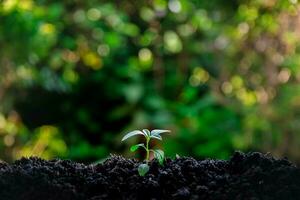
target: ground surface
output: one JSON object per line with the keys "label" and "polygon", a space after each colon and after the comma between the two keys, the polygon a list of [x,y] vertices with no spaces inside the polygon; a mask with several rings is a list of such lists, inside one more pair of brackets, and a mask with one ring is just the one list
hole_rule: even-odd
{"label": "ground surface", "polygon": [[69,200],[128,199],[226,199],[230,200],[237,199],[282,199],[286,200],[291,199],[300,199],[300,169],[296,167],[286,160],[276,160],[270,156],[257,153],[245,154],[236,152],[229,161],[211,160],[206,160],[198,161],[192,158],[181,158],[173,160],[168,159],[163,167],[159,166],[156,161],[151,162],[150,172],[144,177],[140,177],[137,172],[138,161],[115,156],[110,158],[102,164],[94,165],[84,165],[69,161],[56,160],[48,161],[36,158],[18,160],[13,164],[0,164],[0,199],[7,200],[53,200]]}

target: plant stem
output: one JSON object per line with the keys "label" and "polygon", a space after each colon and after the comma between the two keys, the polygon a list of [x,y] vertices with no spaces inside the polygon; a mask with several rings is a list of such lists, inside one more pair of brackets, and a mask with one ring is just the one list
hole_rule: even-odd
{"label": "plant stem", "polygon": [[149,155],[150,153],[149,148],[149,144],[150,138],[146,138],[146,161],[148,164],[149,160]]}

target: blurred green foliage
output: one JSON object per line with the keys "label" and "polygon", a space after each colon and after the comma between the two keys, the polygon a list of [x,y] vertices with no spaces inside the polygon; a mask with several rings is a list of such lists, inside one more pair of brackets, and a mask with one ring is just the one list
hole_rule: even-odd
{"label": "blurred green foliage", "polygon": [[137,1],[73,0],[4,0],[0,4],[0,157],[9,162],[22,156],[36,155],[46,158],[59,157],[85,161],[94,161],[105,157],[110,153],[124,153],[127,149],[119,140],[126,131],[145,128],[156,128],[171,129],[173,134],[164,141],[164,150],[169,157],[175,154],[202,157],[227,158],[234,149],[269,151],[278,156],[285,155],[296,161],[300,161],[300,138],[299,133],[300,117],[300,68],[299,64],[300,24],[299,6],[296,0],[212,0],[208,1],[188,0],[143,0]]}

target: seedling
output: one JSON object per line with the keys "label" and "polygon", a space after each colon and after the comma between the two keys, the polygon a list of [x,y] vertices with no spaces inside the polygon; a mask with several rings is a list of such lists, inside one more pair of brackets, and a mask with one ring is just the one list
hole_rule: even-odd
{"label": "seedling", "polygon": [[142,143],[131,146],[130,149],[131,152],[134,152],[140,148],[143,148],[146,152],[146,159],[145,157],[146,164],[140,164],[138,168],[138,173],[139,171],[140,176],[144,176],[149,170],[149,168],[148,164],[150,160],[150,152],[153,152],[154,156],[159,162],[162,166],[163,165],[164,157],[164,153],[162,150],[158,149],[150,149],[149,144],[152,138],[153,139],[162,140],[162,138],[160,134],[170,132],[170,130],[163,130],[155,129],[150,132],[148,129],[143,129],[142,131],[138,130],[133,131],[126,134],[122,139],[122,141],[127,140],[127,139],[137,135],[142,135],[144,136],[146,140],[145,143]]}

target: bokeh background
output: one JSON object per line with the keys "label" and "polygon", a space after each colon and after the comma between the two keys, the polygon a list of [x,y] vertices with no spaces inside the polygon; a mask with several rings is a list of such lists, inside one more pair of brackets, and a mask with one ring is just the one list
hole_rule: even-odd
{"label": "bokeh background", "polygon": [[166,136],[160,146],[168,156],[187,155],[201,158],[205,157],[227,159],[234,150],[270,152],[277,157],[287,156],[294,162],[300,163],[300,8],[297,0],[212,0],[206,1],[190,0],[1,0],[0,5],[0,159],[10,162],[23,156],[38,156],[48,159],[57,157],[85,162],[94,162],[103,159],[111,153],[134,157],[128,150],[134,139],[124,143],[119,142],[123,135],[128,131],[145,128],[172,129],[172,134]]}

